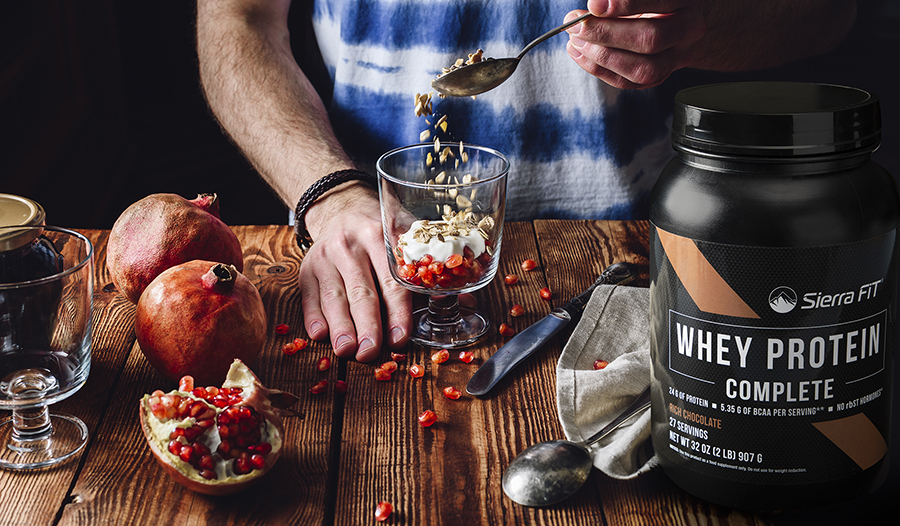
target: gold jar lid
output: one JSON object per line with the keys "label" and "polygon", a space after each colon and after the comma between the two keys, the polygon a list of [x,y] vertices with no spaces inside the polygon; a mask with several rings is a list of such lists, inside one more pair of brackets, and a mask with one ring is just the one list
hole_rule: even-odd
{"label": "gold jar lid", "polygon": [[10,194],[0,193],[0,251],[9,251],[25,245],[41,235],[41,229],[32,229],[15,230],[4,227],[27,226],[36,226],[43,225],[45,220],[45,213],[42,207],[36,202],[30,199]]}

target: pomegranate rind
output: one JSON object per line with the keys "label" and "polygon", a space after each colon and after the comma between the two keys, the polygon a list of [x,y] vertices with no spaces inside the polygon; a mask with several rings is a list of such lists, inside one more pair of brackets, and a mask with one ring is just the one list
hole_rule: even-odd
{"label": "pomegranate rind", "polygon": [[257,289],[246,276],[237,271],[233,289],[225,293],[203,289],[201,278],[217,262],[196,260],[167,269],[154,280],[138,301],[135,319],[135,334],[142,352],[153,367],[167,378],[176,381],[186,375],[192,376],[199,385],[219,385],[226,376],[232,360],[237,359],[252,366],[266,341],[267,319],[264,305]]}
{"label": "pomegranate rind", "polygon": [[[278,412],[271,404],[266,395],[268,391],[249,368],[239,360],[235,360],[230,369],[224,387],[239,387],[243,389],[244,400],[240,405],[250,405],[266,418],[265,436],[272,449],[266,456],[266,461],[264,466],[247,474],[236,475],[230,471],[230,465],[234,460],[222,461],[228,467],[222,472],[228,476],[214,480],[208,480],[201,477],[195,468],[175,455],[168,451],[169,434],[176,425],[171,419],[163,423],[151,413],[149,402],[151,395],[145,394],[139,404],[139,419],[142,431],[150,449],[159,465],[175,482],[192,491],[213,496],[230,495],[245,490],[260,480],[274,466],[281,454],[284,442],[282,421]],[[168,394],[176,394],[182,397],[200,400],[189,392],[174,390]],[[177,425],[189,425],[184,423],[194,419],[187,418]],[[212,426],[207,433],[215,433],[215,426]],[[216,409],[219,413],[225,409]]]}
{"label": "pomegranate rind", "polygon": [[112,281],[129,301],[136,303],[147,286],[163,271],[176,265],[196,259],[211,260],[233,265],[242,273],[243,269],[243,255],[240,243],[233,231],[219,218],[216,194],[202,194],[192,201],[175,194],[158,193],[150,195],[132,204],[118,217],[111,230],[107,246],[106,262]]}

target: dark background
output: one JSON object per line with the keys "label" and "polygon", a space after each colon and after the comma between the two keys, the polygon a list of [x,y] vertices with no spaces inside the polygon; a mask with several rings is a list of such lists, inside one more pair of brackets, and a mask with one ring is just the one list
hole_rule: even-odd
{"label": "dark background", "polygon": [[[0,191],[33,198],[46,208],[49,223],[76,228],[109,228],[127,205],[151,193],[168,192],[191,198],[202,192],[219,193],[223,220],[230,224],[286,223],[287,211],[221,131],[209,113],[199,89],[194,39],[194,2],[170,0],[139,2],[119,0],[44,0],[28,2],[5,2],[0,22]],[[900,134],[898,12],[897,0],[859,0],[860,15],[854,31],[839,48],[829,54],[773,70],[735,75],[680,72],[669,86],[744,79],[778,79],[838,83],[868,90],[882,98],[883,146],[873,157],[896,177],[900,171]]]}

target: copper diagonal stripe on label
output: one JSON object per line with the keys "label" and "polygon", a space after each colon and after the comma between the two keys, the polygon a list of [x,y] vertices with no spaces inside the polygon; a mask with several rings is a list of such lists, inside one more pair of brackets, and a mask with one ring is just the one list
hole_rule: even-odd
{"label": "copper diagonal stripe on label", "polygon": [[835,420],[813,423],[816,428],[854,461],[863,470],[867,469],[875,464],[884,456],[888,449],[887,443],[878,429],[864,413],[858,414]]}
{"label": "copper diagonal stripe on label", "polygon": [[760,318],[717,272],[691,239],[676,235],[657,228],[657,234],[667,257],[682,284],[699,309],[704,312],[742,318]]}

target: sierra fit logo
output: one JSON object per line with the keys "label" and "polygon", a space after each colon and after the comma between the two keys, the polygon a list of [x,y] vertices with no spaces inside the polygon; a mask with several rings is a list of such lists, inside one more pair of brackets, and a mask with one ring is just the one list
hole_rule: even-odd
{"label": "sierra fit logo", "polygon": [[768,302],[773,311],[782,314],[790,312],[796,307],[798,300],[796,292],[789,287],[781,286],[774,289],[769,295]]}

